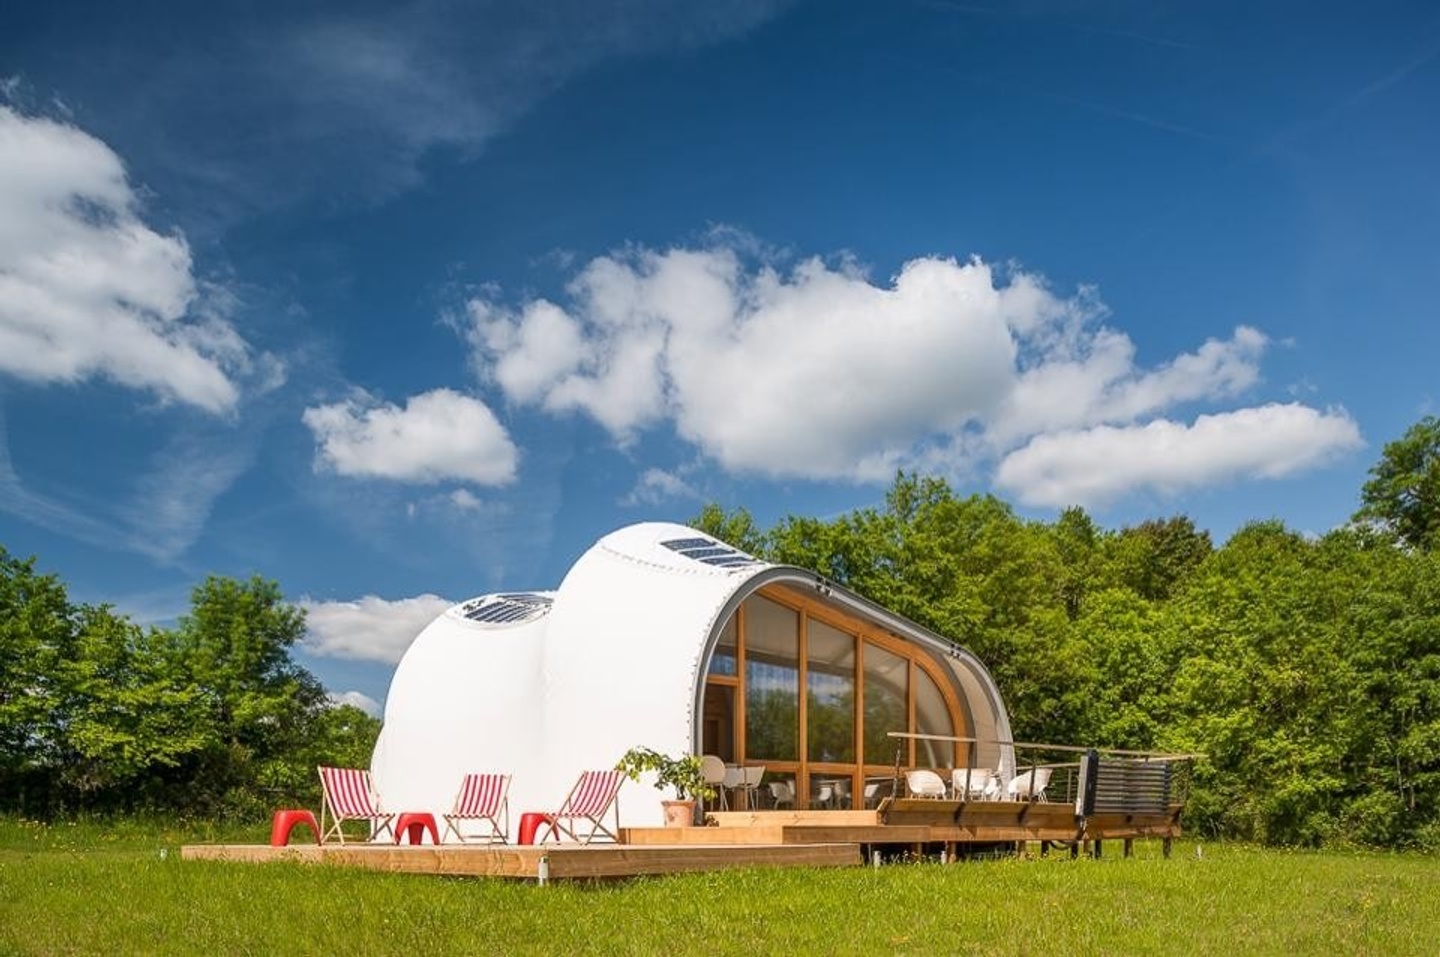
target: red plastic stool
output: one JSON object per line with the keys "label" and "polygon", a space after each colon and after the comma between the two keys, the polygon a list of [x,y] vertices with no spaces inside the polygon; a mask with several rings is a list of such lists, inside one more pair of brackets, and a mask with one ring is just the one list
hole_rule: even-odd
{"label": "red plastic stool", "polygon": [[401,843],[402,835],[408,835],[408,842],[413,845],[422,843],[424,832],[428,830],[433,844],[440,844],[436,821],[433,814],[421,812],[407,812],[399,814],[394,825],[395,843]]}
{"label": "red plastic stool", "polygon": [[308,825],[311,829],[317,844],[321,844],[321,834],[318,822],[311,811],[304,809],[286,809],[276,811],[273,817],[270,844],[277,847],[288,845],[291,833],[295,826],[301,824]]}
{"label": "red plastic stool", "polygon": [[518,843],[524,845],[533,845],[540,826],[552,824],[551,815],[538,812],[526,812],[521,815],[519,823]]}

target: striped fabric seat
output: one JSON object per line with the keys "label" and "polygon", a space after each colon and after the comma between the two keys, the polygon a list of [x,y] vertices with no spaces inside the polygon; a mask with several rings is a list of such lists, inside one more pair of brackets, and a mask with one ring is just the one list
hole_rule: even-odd
{"label": "striped fabric seat", "polygon": [[[371,824],[370,840],[377,839],[387,831],[393,836],[393,814],[382,811],[379,800],[374,791],[369,771],[362,769],[338,768],[320,766],[318,770],[322,786],[321,842],[333,836],[338,838],[341,844],[345,844],[345,837],[341,824],[348,820],[365,820]],[[326,825],[327,813],[331,824]]]}
{"label": "striped fabric seat", "polygon": [[[460,828],[459,822],[475,821],[489,824],[489,832],[478,835],[492,843],[505,843],[509,825],[508,806],[508,792],[511,776],[506,774],[486,773],[469,773],[464,776],[451,811],[443,816],[446,822],[445,837],[452,831],[461,843],[467,842],[467,836]],[[499,819],[503,813],[505,822],[502,826]]]}
{"label": "striped fabric seat", "polygon": [[[557,841],[562,833],[583,844],[588,844],[598,835],[603,835],[614,841],[618,841],[619,820],[618,791],[626,778],[623,772],[616,770],[584,771],[556,813],[545,816]],[[612,807],[614,810],[614,829],[606,826],[603,819]],[[583,833],[579,830],[587,821],[589,826]]]}

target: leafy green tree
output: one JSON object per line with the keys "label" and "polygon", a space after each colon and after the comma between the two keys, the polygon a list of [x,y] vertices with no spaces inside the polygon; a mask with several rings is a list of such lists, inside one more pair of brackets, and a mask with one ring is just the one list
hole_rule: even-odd
{"label": "leafy green tree", "polygon": [[1104,536],[1092,518],[1080,507],[1072,507],[1064,510],[1051,530],[1056,550],[1058,573],[1055,582],[1056,593],[1068,617],[1073,621],[1082,613],[1087,595],[1097,586],[1097,567],[1100,561]]}
{"label": "leafy green tree", "polygon": [[1351,784],[1344,820],[1347,832],[1366,843],[1440,845],[1440,555],[1396,549],[1390,542],[1376,541],[1361,530],[1349,529],[1328,534],[1318,546],[1327,579],[1317,591],[1317,616],[1333,622],[1356,680],[1346,699],[1336,703],[1336,715],[1353,729],[1357,743],[1342,769]]}
{"label": "leafy green tree", "polygon": [[1075,740],[1103,746],[1133,749],[1155,748],[1165,722],[1164,695],[1174,680],[1175,662],[1173,647],[1163,623],[1163,610],[1127,589],[1111,587],[1093,594],[1076,626],[1084,642],[1083,693],[1087,696],[1086,723]]}
{"label": "leafy green tree", "polygon": [[321,763],[363,764],[369,761],[380,723],[352,707],[330,706],[318,681],[291,659],[291,649],[304,633],[303,612],[284,601],[276,584],[256,578],[244,583],[213,577],[194,590],[192,612],[173,629],[143,629],[105,606],[73,605],[58,577],[36,574],[34,559],[18,560],[0,547],[0,808],[47,815],[65,810],[120,811],[159,805],[195,813],[259,813],[281,801],[312,800],[316,789],[314,767]]}
{"label": "leafy green tree", "polygon": [[175,768],[187,757],[203,751],[212,732],[200,693],[173,674],[140,627],[102,607],[82,607],[73,657],[63,662],[59,671],[63,692],[59,708],[64,717],[60,781],[85,804],[111,804],[121,797],[117,792],[134,788],[143,792],[146,777],[161,768]]}
{"label": "leafy green tree", "polygon": [[46,799],[59,758],[59,739],[64,725],[58,707],[61,696],[59,666],[74,642],[75,614],[64,587],[55,576],[35,573],[35,559],[16,559],[0,546],[0,793],[9,793],[20,807],[39,793],[41,800]]}
{"label": "leafy green tree", "polygon": [[1440,543],[1440,418],[1429,416],[1414,425],[1399,439],[1387,444],[1379,461],[1370,470],[1371,479],[1365,483],[1361,493],[1362,507],[1356,515],[1357,520],[1378,522],[1410,547],[1426,551],[1434,550]]}
{"label": "leafy green tree", "polygon": [[323,688],[315,678],[291,658],[290,651],[305,633],[304,611],[285,602],[277,584],[255,576],[245,582],[212,576],[193,591],[191,611],[168,637],[167,653],[171,664],[204,698],[215,733],[203,756],[186,768],[196,800],[205,800],[218,810],[257,802],[256,785],[285,795],[306,786],[310,776],[292,758],[305,750],[316,719],[327,704]]}
{"label": "leafy green tree", "polygon": [[307,776],[307,786],[315,768],[321,764],[345,767],[369,767],[381,727],[381,722],[353,705],[333,704],[321,710],[317,716],[308,745],[299,762]]}
{"label": "leafy green tree", "polygon": [[765,537],[756,526],[750,513],[742,507],[729,513],[716,503],[707,503],[698,515],[691,520],[690,524],[720,541],[753,555],[760,556],[764,554],[766,544]]}
{"label": "leafy green tree", "polygon": [[1197,529],[1190,517],[1176,516],[1164,520],[1148,520],[1135,527],[1124,529],[1115,536],[1110,546],[1112,562],[1121,581],[1147,600],[1159,601],[1169,598],[1176,588],[1188,578],[1214,549],[1208,533]]}

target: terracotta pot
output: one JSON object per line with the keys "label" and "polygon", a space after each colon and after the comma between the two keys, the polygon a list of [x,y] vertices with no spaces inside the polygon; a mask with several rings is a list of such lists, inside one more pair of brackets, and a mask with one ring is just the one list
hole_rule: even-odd
{"label": "terracotta pot", "polygon": [[682,827],[693,826],[696,802],[692,800],[678,801],[662,801],[665,819],[665,827]]}

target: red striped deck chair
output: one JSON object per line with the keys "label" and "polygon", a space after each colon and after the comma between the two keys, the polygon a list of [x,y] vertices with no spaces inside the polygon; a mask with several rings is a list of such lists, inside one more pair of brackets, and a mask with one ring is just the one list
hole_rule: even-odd
{"label": "red striped deck chair", "polygon": [[[469,773],[464,776],[451,811],[443,815],[446,825],[444,837],[453,831],[457,839],[464,844],[468,838],[460,829],[459,822],[474,821],[489,823],[490,832],[471,836],[485,839],[492,843],[506,843],[509,824],[508,807],[508,792],[511,776],[506,774],[484,773]],[[504,814],[505,825],[500,824],[499,817]]]}
{"label": "red striped deck chair", "polygon": [[[319,766],[318,770],[322,785],[321,843],[331,836],[338,837],[340,844],[345,844],[345,836],[341,824],[348,820],[365,820],[371,824],[371,840],[377,839],[387,831],[393,836],[394,814],[382,811],[379,800],[374,791],[369,770]],[[332,820],[328,828],[325,823],[327,812]]]}
{"label": "red striped deck chair", "polygon": [[[617,770],[584,771],[557,812],[545,816],[558,841],[561,834],[568,835],[571,839],[587,845],[598,835],[606,835],[610,840],[618,842],[619,819],[618,792],[626,778],[625,773]],[[614,808],[614,829],[606,827],[603,817]],[[582,835],[578,828],[583,826],[581,822],[588,822],[589,826]]]}

